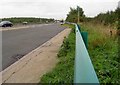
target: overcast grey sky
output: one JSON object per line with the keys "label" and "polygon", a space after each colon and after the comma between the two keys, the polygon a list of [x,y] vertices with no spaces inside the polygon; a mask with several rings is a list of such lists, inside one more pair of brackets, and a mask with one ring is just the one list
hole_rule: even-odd
{"label": "overcast grey sky", "polygon": [[76,7],[77,5],[83,8],[84,11],[86,16],[92,17],[95,16],[100,13],[103,12],[103,13],[109,10],[115,10],[118,5],[118,1],[120,0],[1,0],[0,3],[0,18],[9,17],[35,17],[50,18],[61,19],[65,19],[66,17],[66,16],[70,10],[69,8],[72,7]]}

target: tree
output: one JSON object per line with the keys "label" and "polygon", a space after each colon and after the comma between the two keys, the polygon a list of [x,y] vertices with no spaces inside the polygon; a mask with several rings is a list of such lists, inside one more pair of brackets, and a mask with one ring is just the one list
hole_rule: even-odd
{"label": "tree", "polygon": [[80,22],[84,22],[83,21],[85,17],[83,9],[78,6],[76,7],[78,8],[71,8],[70,6],[70,11],[67,15],[66,21],[71,22],[75,22],[76,23],[78,19],[78,12],[79,10],[79,15],[80,17],[79,18]]}

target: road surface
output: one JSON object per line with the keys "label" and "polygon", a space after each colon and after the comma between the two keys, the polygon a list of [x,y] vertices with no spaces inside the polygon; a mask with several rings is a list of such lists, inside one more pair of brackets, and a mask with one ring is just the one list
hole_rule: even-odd
{"label": "road surface", "polygon": [[24,29],[11,30],[5,31],[2,32],[2,68],[3,70],[12,64],[31,51],[41,45],[45,42],[47,41],[63,30],[64,30],[65,27],[63,27],[59,24],[50,24],[46,25],[37,25]]}

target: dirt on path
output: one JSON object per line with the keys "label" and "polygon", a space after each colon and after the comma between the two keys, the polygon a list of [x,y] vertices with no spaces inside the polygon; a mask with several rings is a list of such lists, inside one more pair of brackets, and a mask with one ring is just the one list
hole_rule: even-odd
{"label": "dirt on path", "polygon": [[26,55],[18,61],[3,71],[2,72],[2,83],[37,83],[39,82],[41,77],[47,72],[51,70],[55,67],[56,63],[58,62],[57,58],[57,54],[61,45],[62,45],[64,38],[68,36],[71,30],[71,29],[67,28],[69,29],[66,29],[61,32],[51,39],[36,49]]}

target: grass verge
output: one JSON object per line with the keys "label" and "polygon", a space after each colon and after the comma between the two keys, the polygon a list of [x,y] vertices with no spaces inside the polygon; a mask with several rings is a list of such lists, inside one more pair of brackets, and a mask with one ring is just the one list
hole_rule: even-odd
{"label": "grass verge", "polygon": [[[88,37],[88,50],[94,67],[97,74],[99,80],[101,84],[106,84],[110,83],[115,84],[119,84],[120,82],[118,72],[119,74],[119,68],[120,62],[119,64],[118,46],[118,42],[116,34],[115,29],[110,28],[106,26],[90,23],[83,23],[81,26],[81,30],[83,31],[87,31],[89,36]],[[60,50],[58,54],[59,61],[55,68],[50,72],[44,75],[42,78],[40,83],[58,83],[62,84],[67,83],[73,83],[74,67],[75,49],[75,30],[73,26],[71,27],[73,28],[68,38],[65,38]],[[111,29],[113,33],[111,36],[110,31]],[[63,26],[69,26],[67,27],[71,26],[66,24]]]}
{"label": "grass verge", "polygon": [[73,25],[63,25],[66,26],[70,26],[68,27],[72,28],[71,32],[68,37],[69,38],[65,38],[63,42],[63,45],[62,45],[58,54],[58,57],[59,61],[54,69],[50,72],[44,75],[43,76],[40,83],[63,83],[61,84],[68,83],[72,83],[73,81],[74,70],[74,66],[75,50],[75,29]]}
{"label": "grass verge", "polygon": [[98,77],[101,84],[105,84],[109,83],[116,84],[120,84],[119,76],[118,74],[119,68],[118,68],[120,64],[118,58],[119,60],[118,55],[118,43],[117,38],[115,32],[115,30],[113,30],[113,35],[110,34],[110,28],[106,26],[94,24],[92,23],[86,23],[81,25],[82,29],[82,31],[87,31],[89,36],[88,37],[88,42],[89,42],[88,46],[88,50],[93,64]]}

